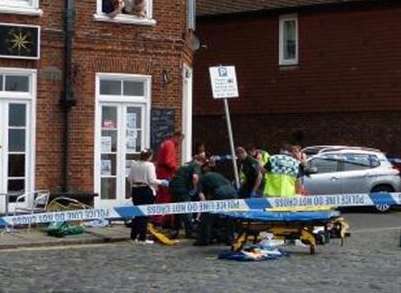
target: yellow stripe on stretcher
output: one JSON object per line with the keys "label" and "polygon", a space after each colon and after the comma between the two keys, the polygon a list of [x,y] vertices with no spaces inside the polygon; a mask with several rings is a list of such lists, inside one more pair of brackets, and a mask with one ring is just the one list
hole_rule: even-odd
{"label": "yellow stripe on stretcher", "polygon": [[266,209],[266,211],[283,212],[291,212],[310,211],[327,211],[335,209],[335,207],[333,206],[317,206],[319,207],[313,206],[299,206],[297,207],[282,207],[270,208]]}

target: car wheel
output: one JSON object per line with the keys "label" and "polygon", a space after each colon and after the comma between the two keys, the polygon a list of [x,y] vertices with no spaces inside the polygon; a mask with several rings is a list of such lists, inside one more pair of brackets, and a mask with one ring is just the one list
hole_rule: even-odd
{"label": "car wheel", "polygon": [[[394,192],[394,190],[391,186],[385,185],[380,185],[375,187],[374,187],[371,192],[373,193],[376,192]],[[391,209],[391,205],[385,204],[379,204],[375,206],[376,210],[382,213],[387,212]]]}

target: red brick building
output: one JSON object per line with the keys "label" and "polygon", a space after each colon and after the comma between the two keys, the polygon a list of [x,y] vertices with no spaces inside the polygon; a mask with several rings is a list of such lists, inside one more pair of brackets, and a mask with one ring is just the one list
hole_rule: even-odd
{"label": "red brick building", "polygon": [[[18,0],[0,0],[0,193],[30,191],[45,188],[55,192],[60,191],[95,192],[101,195],[94,200],[97,207],[117,204],[126,201],[126,167],[140,150],[151,145],[151,136],[160,139],[160,135],[176,130],[182,130],[188,135],[183,144],[182,156],[187,159],[191,152],[192,82],[192,60],[194,41],[194,0],[146,0],[145,16],[139,16],[123,13],[112,18],[103,13],[101,0],[82,1]],[[168,117],[170,125],[168,129],[159,128]]]}
{"label": "red brick building", "polygon": [[324,144],[344,144],[376,147],[393,154],[401,155],[401,37],[401,1],[376,1],[372,0],[348,1],[331,0],[309,1],[224,1],[198,0],[197,32],[203,46],[195,55],[194,106],[194,140],[206,142],[214,152],[223,152],[229,150],[222,102],[212,99],[208,67],[220,64],[236,66],[240,98],[231,100],[230,104],[236,144],[254,143],[274,152],[283,141],[297,142],[303,145]]}

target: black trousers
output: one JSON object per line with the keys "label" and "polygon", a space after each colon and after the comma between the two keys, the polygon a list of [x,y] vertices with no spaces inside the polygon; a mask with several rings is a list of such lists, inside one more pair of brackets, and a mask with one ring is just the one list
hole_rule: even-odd
{"label": "black trousers", "polygon": [[[133,187],[131,191],[132,199],[133,203],[136,207],[138,205],[153,204],[154,202],[154,198],[152,189],[146,186],[141,187]],[[145,241],[147,232],[148,217],[136,217],[132,219],[131,230],[131,239],[133,240],[137,239],[141,241]]]}
{"label": "black trousers", "polygon": [[[188,238],[192,236],[193,229],[192,222],[192,214],[179,214],[175,216],[175,219],[173,229],[178,232],[183,224],[184,226],[185,232],[185,236]],[[187,202],[191,201],[191,198],[189,194],[189,191],[183,190],[173,190],[172,194],[173,196],[174,202],[178,203],[179,202]]]}

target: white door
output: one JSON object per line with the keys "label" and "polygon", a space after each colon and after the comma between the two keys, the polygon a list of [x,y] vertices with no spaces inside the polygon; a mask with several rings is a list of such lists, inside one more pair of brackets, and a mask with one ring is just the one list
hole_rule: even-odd
{"label": "white door", "polygon": [[96,207],[111,207],[125,204],[130,201],[130,191],[127,178],[131,161],[137,159],[141,150],[145,148],[145,137],[144,133],[145,117],[145,105],[137,104],[115,103],[99,103],[100,123],[97,128],[98,132],[98,146],[99,154],[97,159],[99,163],[97,178],[98,178],[99,194],[95,203]]}
{"label": "white door", "polygon": [[182,130],[185,137],[182,143],[182,162],[189,162],[192,158],[192,124],[193,102],[192,86],[193,80],[192,73],[192,69],[188,66],[184,64],[183,71],[183,92],[182,115]]}
{"label": "white door", "polygon": [[[9,211],[13,210],[17,196],[22,194],[26,191],[30,191],[30,163],[32,154],[29,152],[30,148],[30,129],[31,124],[29,119],[31,110],[30,107],[30,102],[26,102],[17,100],[16,101],[5,99],[0,100],[0,162],[1,166],[0,171],[0,193],[15,194],[9,198]],[[5,197],[0,197],[2,203],[1,207],[1,211],[5,212]],[[26,202],[18,205],[26,206]]]}

